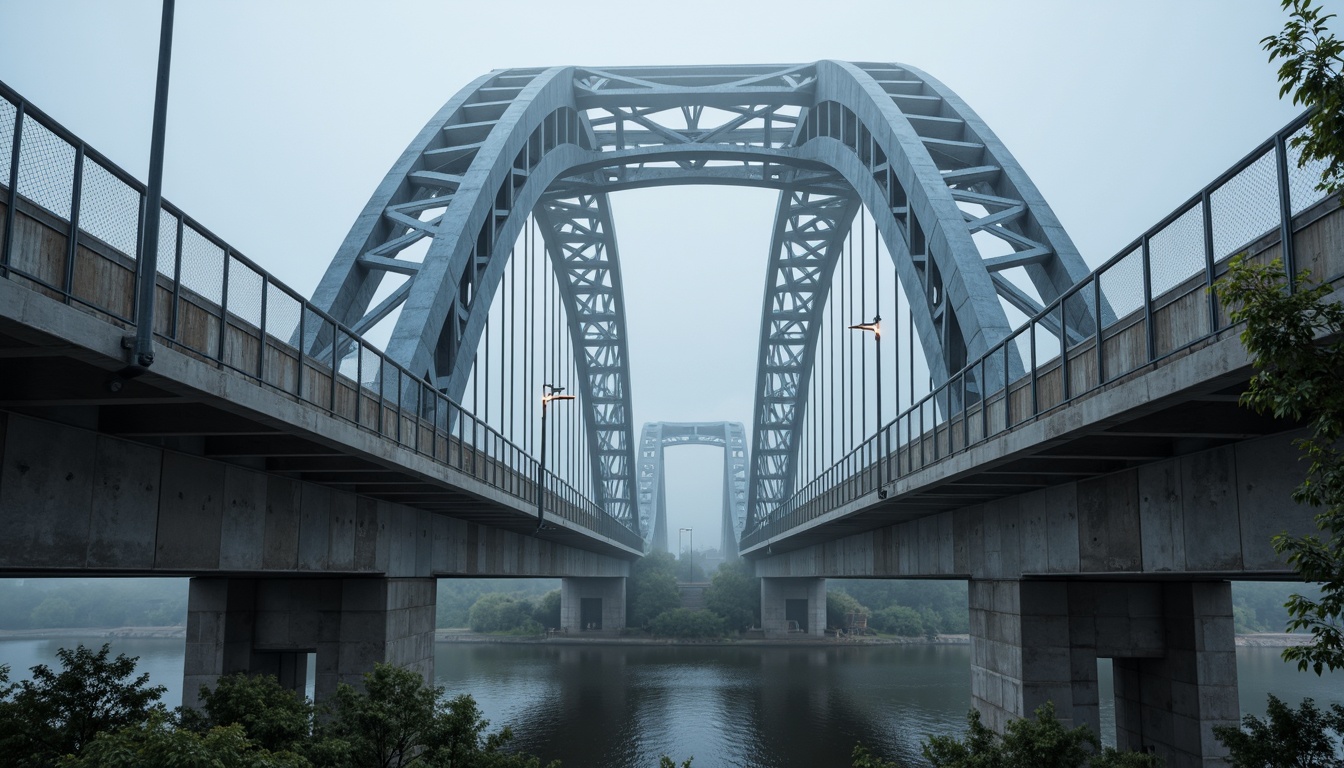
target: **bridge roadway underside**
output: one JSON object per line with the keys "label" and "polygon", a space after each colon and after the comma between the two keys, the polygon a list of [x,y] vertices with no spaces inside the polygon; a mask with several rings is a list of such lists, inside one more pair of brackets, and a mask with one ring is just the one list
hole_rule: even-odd
{"label": "bridge roadway underside", "polygon": [[541,539],[532,535],[536,518],[527,504],[483,482],[188,354],[160,346],[152,370],[112,391],[106,384],[125,365],[121,339],[128,331],[17,283],[0,278],[0,576],[191,576],[184,698],[193,705],[198,686],[232,671],[269,671],[298,687],[304,683],[301,653],[316,653],[318,698],[331,694],[337,682],[355,682],[377,661],[394,662],[432,676],[435,585],[439,577],[573,577],[576,584],[627,577],[634,551],[558,519]]}
{"label": "bridge roadway underside", "polygon": [[[744,551],[760,577],[793,580],[836,578],[953,578],[970,580],[973,702],[988,724],[1001,731],[1006,722],[1052,700],[1063,722],[1098,726],[1096,658],[1114,658],[1118,743],[1123,746],[1156,750],[1172,766],[1223,765],[1226,752],[1211,734],[1213,725],[1235,725],[1239,719],[1229,579],[1290,579],[1293,574],[1270,546],[1275,533],[1314,533],[1314,510],[1293,504],[1291,494],[1306,470],[1292,441],[1306,433],[1300,425],[1257,415],[1237,404],[1253,371],[1235,327],[1109,384],[1104,388],[889,484],[887,500],[870,494]],[[1294,225],[1297,266],[1337,285],[1344,270],[1344,213],[1332,199]],[[1256,254],[1261,261],[1279,256],[1276,245]]]}

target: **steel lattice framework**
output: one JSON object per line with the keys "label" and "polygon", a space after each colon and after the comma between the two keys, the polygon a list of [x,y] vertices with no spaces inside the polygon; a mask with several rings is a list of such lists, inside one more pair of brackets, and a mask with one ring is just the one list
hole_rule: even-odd
{"label": "steel lattice framework", "polygon": [[721,553],[728,558],[734,557],[746,523],[748,450],[745,426],[738,422],[702,422],[688,423],[656,422],[644,424],[640,437],[637,474],[637,494],[640,526],[645,542],[645,551],[667,551],[668,543],[664,452],[667,448],[686,445],[706,445],[722,447],[724,451],[723,480],[723,516],[721,530]]}
{"label": "steel lattice framework", "polygon": [[[910,301],[911,316],[934,379],[940,381],[1008,335],[1004,302],[1030,315],[1088,272],[1073,245],[1025,172],[979,117],[944,84],[905,65],[825,61],[801,65],[610,68],[564,67],[493,72],[465,87],[424,126],[380,184],[331,263],[314,296],[317,304],[361,332],[400,309],[387,352],[460,400],[503,266],[529,214],[541,222],[552,266],[559,277],[577,356],[598,502],[633,528],[640,526],[632,498],[633,441],[624,310],[608,193],[637,187],[702,183],[758,186],[780,190],[763,305],[748,503],[749,525],[791,493],[818,327],[838,252],[860,205],[869,211]],[[373,298],[389,274],[405,280],[375,305]],[[1038,298],[1003,273],[1021,266]],[[1002,246],[995,252],[976,244],[981,233]],[[419,261],[409,255],[421,240],[430,240]]]}

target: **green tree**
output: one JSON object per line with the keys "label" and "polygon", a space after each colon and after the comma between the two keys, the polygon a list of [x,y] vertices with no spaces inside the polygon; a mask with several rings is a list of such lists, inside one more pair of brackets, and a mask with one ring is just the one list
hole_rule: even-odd
{"label": "green tree", "polygon": [[704,609],[696,610],[684,608],[676,608],[660,614],[650,622],[650,630],[654,635],[681,638],[700,638],[721,637],[724,632],[723,619],[715,613]]}
{"label": "green tree", "polygon": [[489,593],[480,597],[469,611],[469,625],[474,632],[504,632],[534,634],[539,634],[543,629],[542,625],[532,619],[534,608],[531,602],[506,593]]}
{"label": "green tree", "polygon": [[926,628],[920,612],[908,607],[900,605],[892,605],[875,612],[870,620],[870,625],[877,631],[904,637],[918,637],[926,634]]}
{"label": "green tree", "polygon": [[900,768],[899,764],[893,761],[889,761],[872,754],[864,747],[860,744],[856,744],[851,755],[852,761],[852,768]]}
{"label": "green tree", "polygon": [[0,754],[12,759],[15,766],[49,766],[65,755],[78,755],[99,732],[145,723],[156,709],[163,710],[157,703],[166,689],[162,686],[148,686],[148,673],[134,677],[136,658],[120,654],[114,659],[110,658],[110,646],[105,643],[97,653],[81,645],[74,649],[59,649],[57,655],[63,670],[54,672],[44,664],[32,667],[32,679],[8,686],[6,676],[0,684]]}
{"label": "green tree", "polygon": [[676,580],[676,561],[670,553],[654,552],[634,562],[631,567],[631,574],[627,583],[627,625],[633,627],[647,627],[652,620],[660,614],[680,606],[680,597]]}
{"label": "green tree", "polygon": [[1163,764],[1159,757],[1138,753],[1122,752],[1109,747],[1097,751],[1100,745],[1097,736],[1084,725],[1066,730],[1056,717],[1053,704],[1048,702],[1036,710],[1034,719],[1024,718],[1010,721],[1001,737],[981,723],[979,713],[973,710],[968,713],[968,732],[964,739],[947,736],[931,736],[922,745],[923,754],[935,768],[1079,768],[1086,765],[1092,768],[1158,768]]}
{"label": "green tree", "polygon": [[[530,755],[503,751],[513,735],[507,727],[495,733],[487,733],[488,721],[483,719],[473,698],[463,694],[444,703],[443,688],[428,686],[418,672],[378,663],[373,671],[364,675],[363,692],[347,684],[339,684],[334,703],[325,710],[327,717],[320,721],[314,744],[308,752],[315,764],[335,768],[405,768],[412,765],[430,768],[539,768],[541,761]],[[548,768],[558,768],[558,762],[552,762]]]}
{"label": "green tree", "polygon": [[862,613],[871,615],[871,611],[848,593],[841,591],[827,591],[827,627],[843,628],[848,626],[848,615],[854,613]]}
{"label": "green tree", "polygon": [[533,620],[537,622],[544,628],[557,628],[561,626],[561,612],[562,606],[561,591],[557,589],[549,592],[542,596],[537,602],[532,615]]}
{"label": "green tree", "polygon": [[1257,264],[1238,256],[1230,261],[1228,273],[1216,286],[1233,322],[1245,322],[1240,338],[1257,369],[1240,401],[1256,411],[1307,423],[1311,434],[1294,442],[1310,463],[1304,480],[1293,492],[1294,501],[1321,509],[1314,519],[1321,535],[1293,536],[1281,532],[1272,539],[1273,547],[1304,580],[1322,584],[1318,597],[1295,593],[1288,599],[1289,631],[1308,630],[1313,636],[1313,644],[1287,648],[1282,656],[1304,670],[1310,667],[1316,672],[1344,668],[1344,627],[1340,624],[1344,605],[1344,453],[1337,447],[1344,434],[1344,389],[1338,385],[1344,373],[1344,306],[1325,299],[1332,292],[1329,285],[1312,286],[1305,271],[1299,277],[1298,290],[1285,291],[1282,263],[1277,260],[1268,265]]}
{"label": "green tree", "polygon": [[207,768],[310,768],[312,764],[306,758],[293,752],[273,753],[257,745],[247,738],[241,724],[212,728],[201,734],[186,728],[173,728],[164,713],[155,713],[148,721],[100,733],[89,743],[78,757],[70,756],[59,761],[60,768],[182,768],[186,766]]}
{"label": "green tree", "polygon": [[207,685],[200,688],[201,710],[184,709],[181,714],[182,724],[191,730],[206,734],[216,727],[239,725],[247,739],[259,747],[273,752],[298,751],[309,738],[313,719],[313,707],[303,696],[281,686],[275,676],[238,673],[221,677],[212,691]]}
{"label": "green tree", "polygon": [[1262,47],[1270,53],[1269,62],[1282,61],[1278,71],[1281,98],[1291,92],[1293,104],[1315,108],[1304,134],[1293,139],[1292,145],[1301,149],[1300,166],[1317,160],[1327,164],[1317,188],[1330,195],[1344,188],[1344,43],[1329,33],[1328,27],[1335,14],[1323,14],[1323,9],[1313,5],[1312,0],[1282,0],[1281,7],[1290,11],[1290,17],[1281,33],[1262,38]]}
{"label": "green tree", "polygon": [[728,628],[738,631],[759,625],[761,593],[760,579],[753,576],[749,563],[740,560],[722,564],[714,575],[705,596],[706,607],[721,617]]}
{"label": "green tree", "polygon": [[1265,721],[1248,714],[1243,720],[1243,730],[1233,726],[1214,726],[1214,735],[1228,750],[1233,768],[1341,768],[1344,764],[1344,756],[1337,747],[1344,738],[1344,707],[1334,703],[1327,712],[1319,710],[1310,698],[1304,699],[1299,709],[1295,710],[1271,694],[1268,698]]}

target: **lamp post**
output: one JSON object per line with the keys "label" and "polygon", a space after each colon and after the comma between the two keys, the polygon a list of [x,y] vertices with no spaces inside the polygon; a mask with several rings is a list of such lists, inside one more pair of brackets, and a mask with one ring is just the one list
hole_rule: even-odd
{"label": "lamp post", "polygon": [[881,333],[881,319],[879,314],[875,314],[872,322],[850,325],[849,329],[873,333],[876,353],[876,380],[877,398],[876,403],[878,460],[877,464],[878,478],[877,482],[879,499],[886,499],[886,491],[883,487],[883,468],[887,455],[885,443],[885,432],[882,417],[882,374],[880,337]]}
{"label": "lamp post", "polygon": [[536,529],[538,533],[544,528],[544,477],[546,469],[547,446],[546,429],[546,417],[548,404],[554,400],[573,400],[576,396],[560,394],[564,391],[564,387],[560,387],[550,384],[543,384],[543,396],[541,400],[541,450],[536,479],[537,511],[538,524]]}
{"label": "lamp post", "polygon": [[693,580],[693,560],[694,556],[693,543],[693,528],[679,528],[679,547],[681,539],[681,533],[688,533],[690,546],[688,552],[687,583]]}

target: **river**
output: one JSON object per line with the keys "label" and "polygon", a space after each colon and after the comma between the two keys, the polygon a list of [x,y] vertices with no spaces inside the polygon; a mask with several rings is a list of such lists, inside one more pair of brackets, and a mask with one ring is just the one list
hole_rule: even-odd
{"label": "river", "polygon": [[[848,755],[857,741],[900,761],[920,764],[919,743],[929,733],[961,733],[969,701],[969,646],[940,645],[792,647],[440,643],[436,653],[437,682],[451,693],[472,693],[493,727],[512,725],[518,747],[573,768],[654,768],[661,753],[680,760],[694,755],[694,768],[812,768],[849,765]],[[1282,663],[1275,648],[1238,648],[1242,712],[1262,715],[1268,691],[1293,704],[1310,695],[1320,703],[1344,702],[1344,673],[1320,678]],[[140,657],[139,668],[169,689],[166,701],[180,702],[183,647],[181,639],[113,639],[113,651]],[[64,637],[53,639],[0,639],[0,661],[21,678],[36,663],[54,664],[56,649],[77,644],[100,645],[103,638]],[[1103,734],[1113,734],[1113,712],[1110,706],[1109,661],[1101,661]]]}

